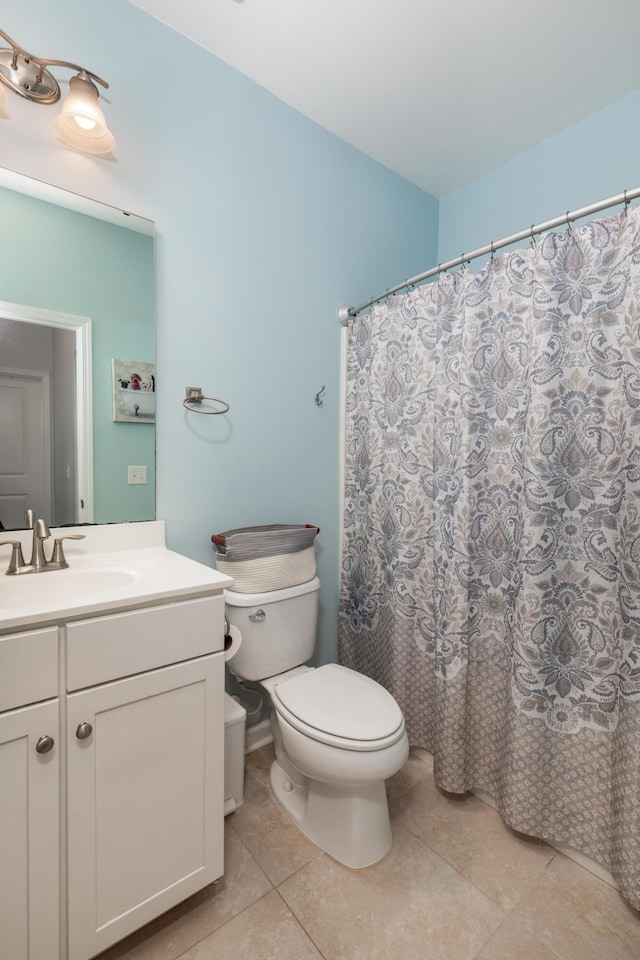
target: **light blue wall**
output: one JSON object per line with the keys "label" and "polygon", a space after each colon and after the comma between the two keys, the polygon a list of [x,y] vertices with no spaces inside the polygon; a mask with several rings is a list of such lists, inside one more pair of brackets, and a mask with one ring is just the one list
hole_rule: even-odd
{"label": "light blue wall", "polygon": [[[4,166],[149,216],[157,225],[158,516],[166,520],[169,546],[189,556],[212,565],[211,534],[240,524],[310,521],[319,525],[318,558],[322,582],[319,660],[335,659],[338,575],[339,350],[340,330],[335,311],[342,302],[357,303],[436,260],[438,202],[292,110],[236,71],[123,0],[98,5],[79,0],[33,0],[27,5],[9,4],[1,25],[24,45],[47,56],[79,61],[110,81],[104,108],[117,141],[114,161],[100,161],[74,153],[56,143],[52,123],[56,110],[24,103],[10,95],[2,121]],[[196,385],[232,404],[229,416],[199,417],[181,406],[186,385]],[[325,384],[324,406],[314,405],[314,394]]]}
{"label": "light blue wall", "polygon": [[[151,237],[0,187],[0,212],[5,240],[0,261],[0,299],[92,319],[94,479],[95,521],[100,523],[155,518],[155,441],[153,424],[113,423],[112,410],[111,363],[113,357],[150,362],[154,361],[154,251]],[[130,486],[127,482],[127,465],[148,464],[148,485]]]}
{"label": "light blue wall", "polygon": [[[212,102],[188,105],[163,153],[171,199],[156,215],[159,233],[159,372],[168,388],[161,394],[158,445],[158,510],[167,521],[169,542],[177,549],[207,563],[212,562],[211,534],[233,527],[272,522],[315,523],[322,529],[316,547],[321,583],[318,660],[336,659],[339,529],[339,327],[335,311],[342,302],[359,302],[436,255],[437,202],[298,114],[237,73],[181,39],[158,29],[156,42],[169,45],[177,57],[190,57],[195,76],[206,76]],[[232,405],[228,416],[208,417],[186,413],[180,402],[186,384],[195,384]],[[325,385],[323,407],[315,406],[314,395]],[[202,129],[202,109],[207,115],[207,129]]]}
{"label": "light blue wall", "polygon": [[438,262],[442,262],[564,213],[640,185],[640,89],[548,139],[511,161],[444,198],[440,201],[440,217]]}

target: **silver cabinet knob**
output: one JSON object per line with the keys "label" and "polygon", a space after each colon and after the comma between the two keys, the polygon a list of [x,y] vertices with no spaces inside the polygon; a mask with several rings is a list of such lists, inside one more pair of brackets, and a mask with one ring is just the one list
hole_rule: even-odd
{"label": "silver cabinet knob", "polygon": [[42,735],[38,740],[36,744],[36,751],[40,754],[45,754],[49,752],[53,747],[55,742],[51,736],[47,735]]}
{"label": "silver cabinet knob", "polygon": [[92,734],[93,730],[92,725],[87,722],[81,722],[78,726],[76,730],[76,735],[77,739],[82,740],[86,739]]}

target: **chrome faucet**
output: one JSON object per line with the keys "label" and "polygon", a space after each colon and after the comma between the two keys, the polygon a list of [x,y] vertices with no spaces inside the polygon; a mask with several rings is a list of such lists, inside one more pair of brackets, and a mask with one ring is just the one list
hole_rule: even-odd
{"label": "chrome faucet", "polygon": [[64,569],[69,566],[63,552],[63,540],[68,539],[80,540],[86,538],[82,534],[70,534],[55,539],[50,561],[46,558],[43,545],[45,540],[50,537],[50,530],[45,520],[39,519],[33,523],[32,555],[29,563],[24,562],[21,542],[17,540],[6,540],[0,541],[0,545],[11,545],[13,549],[10,561],[6,571],[6,575],[15,575],[45,572]]}
{"label": "chrome faucet", "polygon": [[47,565],[47,561],[44,553],[43,542],[50,537],[50,532],[46,521],[42,519],[37,519],[33,525],[32,552],[31,559],[29,563],[33,572],[41,572]]}

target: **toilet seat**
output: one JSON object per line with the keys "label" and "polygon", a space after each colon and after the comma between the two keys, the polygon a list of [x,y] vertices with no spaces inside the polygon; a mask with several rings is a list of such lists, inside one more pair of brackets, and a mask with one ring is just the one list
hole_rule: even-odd
{"label": "toilet seat", "polygon": [[405,727],[402,712],[392,695],[374,680],[338,664],[329,664],[313,670],[309,670],[276,684],[271,691],[272,703],[277,713],[301,733],[317,741],[344,749],[363,752],[380,750],[395,743],[404,735]]}

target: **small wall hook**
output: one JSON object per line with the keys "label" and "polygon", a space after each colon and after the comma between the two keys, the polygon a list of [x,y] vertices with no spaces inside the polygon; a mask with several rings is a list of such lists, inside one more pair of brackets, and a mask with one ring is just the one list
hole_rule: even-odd
{"label": "small wall hook", "polygon": [[321,395],[325,390],[325,385],[322,385],[321,389],[320,390],[315,396],[314,401],[317,406],[322,406],[323,404],[323,400],[321,399]]}

